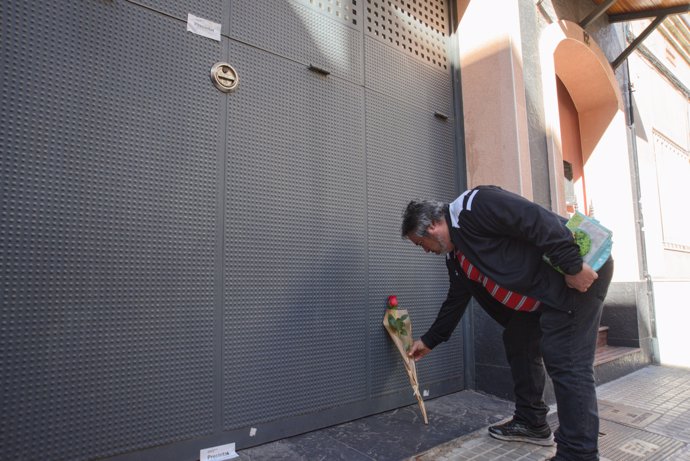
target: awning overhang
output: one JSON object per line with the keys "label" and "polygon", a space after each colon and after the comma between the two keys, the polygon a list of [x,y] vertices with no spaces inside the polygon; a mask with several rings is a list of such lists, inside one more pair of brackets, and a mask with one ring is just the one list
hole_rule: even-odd
{"label": "awning overhang", "polygon": [[[690,1],[686,0],[594,0],[598,5],[589,15],[580,22],[580,26],[584,29],[603,14],[607,14],[610,23],[619,22],[624,22],[643,19],[653,19],[648,27],[637,37],[629,45],[611,64],[615,70],[642,42],[648,36],[664,22],[666,31],[665,35],[678,50],[684,59],[690,59],[690,25],[686,16],[678,16],[690,12]],[[682,20],[666,20],[676,16]]]}

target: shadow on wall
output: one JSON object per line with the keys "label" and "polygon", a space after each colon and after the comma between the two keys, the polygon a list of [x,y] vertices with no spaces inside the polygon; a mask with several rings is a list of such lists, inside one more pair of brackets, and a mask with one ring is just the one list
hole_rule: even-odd
{"label": "shadow on wall", "polygon": [[633,117],[633,121],[635,125],[635,134],[639,140],[640,139],[645,142],[649,142],[647,135],[647,130],[643,123],[643,119],[640,114],[636,98],[633,93],[632,97],[630,99],[630,104],[632,105]]}

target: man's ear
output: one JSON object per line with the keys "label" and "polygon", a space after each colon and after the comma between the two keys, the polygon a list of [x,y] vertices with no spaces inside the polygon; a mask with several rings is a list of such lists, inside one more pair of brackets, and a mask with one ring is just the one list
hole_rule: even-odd
{"label": "man's ear", "polygon": [[434,221],[427,229],[427,233],[430,235],[434,236],[438,234],[438,233],[441,229],[443,224],[441,221]]}

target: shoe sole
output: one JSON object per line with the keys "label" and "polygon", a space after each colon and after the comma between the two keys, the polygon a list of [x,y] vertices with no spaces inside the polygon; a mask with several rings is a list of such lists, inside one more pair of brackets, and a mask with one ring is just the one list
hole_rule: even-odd
{"label": "shoe sole", "polygon": [[496,439],[504,441],[517,442],[522,442],[534,444],[542,446],[554,446],[555,442],[552,435],[548,438],[541,439],[533,438],[518,436],[505,436],[489,432],[490,436]]}

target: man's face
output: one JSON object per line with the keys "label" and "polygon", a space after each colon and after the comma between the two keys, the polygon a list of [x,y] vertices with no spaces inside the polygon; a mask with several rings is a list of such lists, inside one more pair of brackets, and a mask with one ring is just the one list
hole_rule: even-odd
{"label": "man's face", "polygon": [[448,253],[454,250],[454,246],[451,240],[447,224],[443,221],[434,223],[427,229],[427,235],[422,237],[412,234],[408,235],[408,239],[416,245],[422,247],[427,253],[431,252],[439,255]]}

